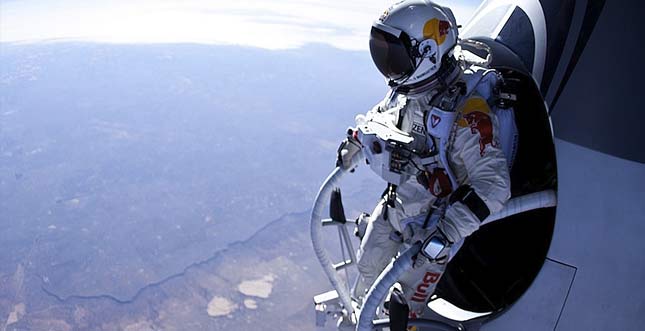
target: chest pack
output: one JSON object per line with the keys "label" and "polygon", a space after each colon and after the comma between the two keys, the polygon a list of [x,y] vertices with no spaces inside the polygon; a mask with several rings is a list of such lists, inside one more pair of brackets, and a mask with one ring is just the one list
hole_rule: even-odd
{"label": "chest pack", "polygon": [[[448,155],[450,150],[456,121],[462,119],[462,114],[458,111],[463,103],[475,93],[487,100],[489,105],[496,105],[494,90],[499,78],[494,70],[482,70],[472,71],[467,79],[455,83],[443,93],[425,100],[410,100],[404,96],[390,96],[389,101],[379,105],[365,115],[360,115],[356,117],[359,139],[363,145],[363,152],[370,167],[380,176],[391,184],[399,185],[414,177],[435,196],[444,197],[456,190],[459,184],[449,161]],[[498,137],[510,169],[517,144],[517,131],[512,108],[491,107],[499,124]]]}

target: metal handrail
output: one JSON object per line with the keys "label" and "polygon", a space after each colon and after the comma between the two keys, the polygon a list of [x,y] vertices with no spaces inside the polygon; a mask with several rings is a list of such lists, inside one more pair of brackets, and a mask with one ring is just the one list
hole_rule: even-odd
{"label": "metal handrail", "polygon": [[321,234],[322,224],[322,215],[326,204],[329,200],[333,189],[337,187],[344,175],[356,166],[363,158],[363,153],[356,153],[351,160],[350,165],[347,169],[336,167],[327,178],[322,185],[314,201],[310,222],[310,234],[314,251],[329,281],[337,292],[340,299],[348,316],[353,313],[353,309],[351,297],[348,287],[344,285],[326,250],[323,246],[322,233]]}

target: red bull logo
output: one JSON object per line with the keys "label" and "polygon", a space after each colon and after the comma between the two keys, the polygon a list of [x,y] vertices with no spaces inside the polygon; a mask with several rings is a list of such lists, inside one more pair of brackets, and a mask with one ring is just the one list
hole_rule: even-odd
{"label": "red bull logo", "polygon": [[484,156],[485,146],[490,145],[497,148],[497,144],[494,138],[492,121],[490,115],[490,109],[485,99],[478,96],[467,99],[460,111],[462,115],[458,120],[458,125],[463,128],[469,127],[472,134],[479,134],[480,138],[479,142],[480,146],[480,155]]}
{"label": "red bull logo", "polygon": [[435,168],[431,174],[428,183],[428,188],[433,195],[439,198],[447,197],[452,191],[452,187],[450,179],[445,169],[441,168]]}
{"label": "red bull logo", "polygon": [[431,284],[435,284],[440,279],[441,274],[433,272],[426,272],[423,278],[421,283],[417,286],[414,294],[410,300],[423,303],[424,304],[429,294],[428,289]]}
{"label": "red bull logo", "polygon": [[490,145],[496,147],[493,137],[493,127],[491,119],[489,115],[483,112],[477,111],[473,111],[463,116],[471,130],[471,133],[475,134],[478,133],[480,137],[479,143],[480,145],[480,155],[483,156],[486,145]]}
{"label": "red bull logo", "polygon": [[440,36],[444,36],[448,34],[449,32],[450,27],[450,23],[447,21],[442,21],[444,20],[440,21],[439,22],[439,34]]}
{"label": "red bull logo", "polygon": [[424,39],[434,39],[439,46],[444,43],[449,32],[451,27],[450,22],[434,18],[427,21],[423,28],[423,33]]}

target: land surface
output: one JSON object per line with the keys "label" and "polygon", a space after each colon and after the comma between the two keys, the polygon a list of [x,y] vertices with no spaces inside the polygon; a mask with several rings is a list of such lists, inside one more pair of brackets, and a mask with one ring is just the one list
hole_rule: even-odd
{"label": "land surface", "polygon": [[[271,51],[232,46],[168,45],[117,45],[55,42],[34,44],[0,44],[0,270],[0,330],[175,330],[198,329],[251,329],[302,330],[314,324],[310,297],[328,288],[308,244],[307,214],[319,185],[333,166],[338,144],[356,113],[367,111],[386,91],[366,52],[349,52],[312,44],[297,50]],[[370,209],[383,185],[364,167],[347,184],[343,194],[348,198],[348,215]]]}

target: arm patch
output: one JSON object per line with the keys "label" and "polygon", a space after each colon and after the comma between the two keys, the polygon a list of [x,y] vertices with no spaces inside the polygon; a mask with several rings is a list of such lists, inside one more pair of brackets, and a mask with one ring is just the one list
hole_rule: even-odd
{"label": "arm patch", "polygon": [[499,146],[494,138],[493,125],[490,115],[491,111],[486,101],[480,97],[472,97],[466,101],[461,110],[461,115],[458,121],[458,125],[463,128],[468,127],[470,128],[472,134],[478,134],[480,138],[479,140],[480,150],[480,156],[483,156],[486,145],[490,145],[497,148]]}

